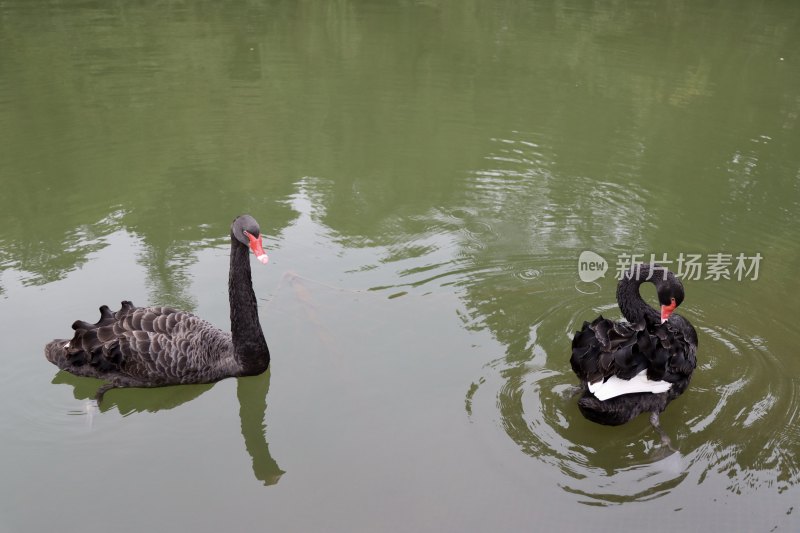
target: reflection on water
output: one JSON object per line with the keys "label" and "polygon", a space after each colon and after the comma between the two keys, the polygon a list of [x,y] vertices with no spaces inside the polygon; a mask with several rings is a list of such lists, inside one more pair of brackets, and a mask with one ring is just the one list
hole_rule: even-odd
{"label": "reflection on water", "polygon": [[[170,387],[162,387],[150,389],[114,389],[114,392],[107,395],[99,406],[102,412],[108,411],[115,408],[124,416],[140,412],[155,412],[174,408],[194,399],[210,389],[212,385],[207,384]],[[76,376],[59,369],[52,381],[53,384],[66,384],[72,386],[75,399],[80,400],[89,400],[94,399],[98,388],[104,383],[100,380]]]}
{"label": "reflection on water", "polygon": [[[275,485],[285,472],[280,468],[270,452],[266,434],[265,420],[271,371],[267,370],[264,374],[245,378],[237,378],[237,396],[239,403],[239,415],[246,451],[251,456],[253,473],[265,485]],[[116,389],[106,394],[100,406],[101,412],[105,413],[115,408],[124,416],[142,412],[156,412],[172,409],[193,400],[213,387],[213,384],[197,384],[151,388],[147,389],[139,388]],[[95,379],[79,377],[64,371],[59,371],[51,383],[72,385],[74,397],[78,400],[85,400],[88,404],[95,396],[97,389],[102,382]],[[88,409],[74,414],[84,414],[88,417],[96,416]]]}
{"label": "reflection on water", "polygon": [[263,375],[238,379],[237,395],[240,406],[239,413],[242,433],[247,451],[252,460],[252,466],[255,477],[267,485],[277,484],[284,472],[271,455],[266,437],[266,425],[265,420],[269,387],[271,373],[268,369]]}

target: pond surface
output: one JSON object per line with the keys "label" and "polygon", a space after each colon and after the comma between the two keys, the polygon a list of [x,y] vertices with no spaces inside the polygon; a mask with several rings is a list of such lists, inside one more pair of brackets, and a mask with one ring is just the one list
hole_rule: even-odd
{"label": "pond surface", "polygon": [[[450,2],[130,2],[0,0],[0,321],[2,325],[0,530],[80,532],[179,529],[195,531],[586,531],[639,531],[642,522],[700,530],[796,531],[800,525],[800,333],[796,325],[800,262],[800,3],[788,2]],[[244,211],[259,219],[271,260],[265,268],[253,261],[253,281],[273,361],[266,375],[208,385],[111,391],[97,413],[86,407],[101,382],[60,372],[43,358],[44,343],[70,334],[74,319],[95,320],[101,303],[117,308],[120,301],[178,306],[228,330],[228,224]],[[683,272],[687,296],[679,311],[699,332],[699,363],[690,387],[661,417],[678,453],[666,451],[644,415],[622,427],[599,426],[583,419],[568,391],[576,382],[569,363],[571,333],[600,313],[618,319],[614,281],[625,262],[652,256]],[[586,250],[600,255],[608,269],[603,277],[583,282],[577,258]]]}

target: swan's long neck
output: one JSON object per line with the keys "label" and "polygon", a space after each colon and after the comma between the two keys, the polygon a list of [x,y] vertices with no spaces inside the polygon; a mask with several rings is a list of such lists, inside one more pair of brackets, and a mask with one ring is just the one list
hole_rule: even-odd
{"label": "swan's long neck", "polygon": [[624,274],[617,287],[617,301],[623,316],[632,324],[660,324],[660,313],[645,302],[641,296],[639,290],[642,283],[658,281],[663,274],[663,270],[657,269],[651,274],[650,264],[635,265],[632,270]]}
{"label": "swan's long neck", "polygon": [[270,358],[269,351],[259,322],[256,298],[252,286],[248,248],[232,236],[230,259],[229,284],[229,291],[231,330],[235,357],[241,366],[243,375],[252,375],[259,374],[267,368]]}

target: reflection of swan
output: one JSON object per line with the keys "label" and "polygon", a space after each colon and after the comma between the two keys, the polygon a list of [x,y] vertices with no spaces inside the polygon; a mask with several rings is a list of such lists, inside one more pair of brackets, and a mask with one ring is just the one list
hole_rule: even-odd
{"label": "reflection of swan", "polygon": [[[696,365],[697,334],[686,318],[672,313],[685,297],[682,284],[671,272],[658,265],[640,264],[626,273],[618,283],[617,298],[622,313],[629,322],[613,322],[600,316],[592,323],[585,322],[582,329],[573,337],[571,363],[573,369],[582,382],[583,394],[578,403],[584,417],[601,424],[616,425],[625,423],[643,412],[651,412],[651,422],[666,442],[669,442],[659,425],[659,414],[688,387],[690,377]],[[643,300],[639,292],[640,285],[646,281],[654,283],[662,309],[660,314]]]}
{"label": "reflection of swan", "polygon": [[248,247],[263,264],[267,262],[258,223],[248,215],[241,215],[232,222],[229,282],[231,333],[224,332],[192,314],[165,307],[136,308],[131,302],[123,302],[120,310],[114,313],[106,306],[100,307],[101,319],[95,325],[77,320],[73,325],[75,334],[72,340],[56,339],[45,346],[46,357],[60,368],[77,375],[103,379],[109,382],[97,390],[96,397],[99,402],[105,391],[117,387],[154,387],[167,385],[214,382],[227,377],[256,375],[264,372],[269,365],[270,355],[259,321],[255,295],[252,288]]}
{"label": "reflection of swan", "polygon": [[[270,380],[270,372],[266,371],[263,375],[239,378],[237,386],[241,431],[247,451],[252,459],[252,467],[255,477],[267,485],[276,484],[284,472],[270,454],[269,445],[266,439],[264,417],[265,417]],[[163,388],[147,392],[131,390],[116,394],[102,404],[102,409],[106,411],[116,406],[122,415],[144,411],[153,412],[171,409],[192,400],[207,391],[212,386],[207,384]],[[76,399],[90,399],[94,393],[94,387],[88,379],[77,377],[65,372],[58,372],[52,383],[65,383],[73,386]]]}
{"label": "reflection of swan", "polygon": [[[104,400],[99,407],[102,412],[112,410],[115,406],[121,415],[126,415],[139,412],[153,412],[171,409],[193,400],[211,388],[211,384],[198,384],[178,387],[166,387],[149,391],[145,394],[140,391],[128,391],[115,394]],[[81,400],[94,397],[97,389],[96,381],[92,379],[77,377],[69,373],[61,371],[54,376],[52,384],[67,384],[73,387],[73,394],[75,398]],[[84,408],[91,408],[91,403]]]}
{"label": "reflection of swan", "polygon": [[262,375],[238,379],[237,394],[240,406],[240,415],[241,431],[244,438],[246,448],[252,459],[252,467],[255,477],[267,485],[276,484],[284,473],[270,454],[269,445],[266,439],[266,429],[264,419],[267,406],[266,400],[270,382],[270,372],[268,371]]}

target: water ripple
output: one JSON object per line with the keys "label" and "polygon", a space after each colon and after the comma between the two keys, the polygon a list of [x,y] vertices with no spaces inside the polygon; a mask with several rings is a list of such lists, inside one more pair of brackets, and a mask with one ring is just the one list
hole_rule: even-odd
{"label": "water ripple", "polygon": [[[610,427],[594,424],[581,417],[573,393],[576,380],[568,365],[570,334],[587,315],[577,299],[566,299],[552,307],[533,325],[524,358],[505,356],[486,365],[485,372],[468,388],[468,415],[473,423],[498,425],[525,453],[556,471],[562,490],[576,495],[581,503],[604,506],[660,498],[690,480],[698,484],[723,479],[729,492],[740,494],[760,488],[773,488],[780,492],[800,482],[800,469],[792,451],[798,435],[798,386],[789,379],[775,379],[775,367],[780,364],[762,338],[750,338],[735,330],[697,322],[697,317],[691,317],[700,333],[699,365],[688,391],[662,414],[662,423],[679,452],[674,454],[664,447],[644,415],[624,426]],[[603,305],[596,311],[613,313],[611,305]],[[568,323],[567,332],[556,323]]]}

